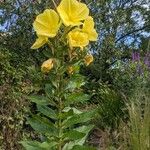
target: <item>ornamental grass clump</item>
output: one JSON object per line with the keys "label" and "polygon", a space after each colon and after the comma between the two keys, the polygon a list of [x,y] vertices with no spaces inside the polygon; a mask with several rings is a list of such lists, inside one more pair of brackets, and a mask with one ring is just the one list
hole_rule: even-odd
{"label": "ornamental grass clump", "polygon": [[41,150],[67,150],[94,149],[89,147],[85,146],[86,137],[93,126],[88,123],[93,117],[96,110],[87,110],[82,111],[76,108],[76,104],[85,102],[85,101],[89,100],[90,96],[83,93],[81,86],[85,84],[84,77],[79,74],[80,65],[84,65],[88,66],[93,60],[93,56],[89,52],[87,47],[90,41],[96,41],[98,36],[96,31],[94,28],[94,23],[93,19],[89,14],[89,10],[86,4],[80,2],[76,0],[62,0],[58,6],[58,8],[54,2],[56,9],[57,10],[47,9],[42,13],[37,16],[33,24],[34,29],[36,32],[37,38],[35,42],[31,48],[34,49],[39,49],[37,48],[48,46],[51,55],[49,57],[41,66],[41,72],[44,74],[46,83],[43,95],[32,95],[27,97],[36,104],[38,112],[37,114],[33,114],[27,121],[32,127],[36,131],[41,134],[41,141],[34,141],[26,140],[20,143],[28,150],[34,150],[32,149]]}

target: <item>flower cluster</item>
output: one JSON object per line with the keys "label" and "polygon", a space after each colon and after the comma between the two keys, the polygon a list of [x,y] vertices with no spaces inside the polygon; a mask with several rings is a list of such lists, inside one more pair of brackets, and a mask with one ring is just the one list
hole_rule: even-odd
{"label": "flower cluster", "polygon": [[[70,49],[76,48],[80,48],[82,51],[89,43],[89,41],[96,41],[98,36],[96,31],[94,28],[94,23],[93,19],[89,14],[89,10],[86,4],[80,2],[76,0],[62,0],[56,9],[56,11],[51,9],[47,9],[42,13],[37,16],[33,24],[34,30],[36,31],[37,37],[36,41],[31,48],[33,49],[37,49],[49,42],[49,38],[53,38],[58,35],[59,30],[63,24],[67,30],[68,28],[69,30],[66,35],[65,33],[65,37],[67,40],[67,45],[68,43]],[[87,55],[84,60],[86,65],[88,65],[93,61],[93,57],[88,55]],[[50,61],[46,61],[42,66],[53,66]],[[49,67],[48,71],[49,70],[53,67]],[[49,65],[46,63],[50,62],[50,64]]]}
{"label": "flower cluster", "polygon": [[144,69],[149,70],[150,68],[150,53],[147,52],[145,55],[145,56],[142,57],[140,54],[140,52],[133,52],[132,55],[132,60],[135,65],[136,65],[136,69],[137,73],[141,75],[142,74],[144,73]]}

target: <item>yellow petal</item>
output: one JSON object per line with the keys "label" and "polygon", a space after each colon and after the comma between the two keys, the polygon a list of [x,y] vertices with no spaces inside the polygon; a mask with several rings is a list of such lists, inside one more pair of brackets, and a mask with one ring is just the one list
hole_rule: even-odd
{"label": "yellow petal", "polygon": [[70,26],[68,25],[74,26],[82,24],[83,23],[81,22],[87,18],[89,14],[89,10],[87,6],[86,5],[86,4],[79,2],[76,0],[62,0],[60,4],[57,8],[57,12],[58,11],[61,18],[63,22],[66,26]]}
{"label": "yellow petal", "polygon": [[85,56],[84,61],[87,67],[90,63],[92,63],[94,59],[92,55],[90,54],[89,54]]}
{"label": "yellow petal", "polygon": [[92,17],[90,15],[84,22],[82,30],[83,32],[87,33],[90,41],[96,41],[98,36],[98,35],[95,29],[94,28],[94,22]]}
{"label": "yellow petal", "polygon": [[87,34],[82,32],[79,30],[74,29],[74,31],[73,29],[70,33],[69,31],[68,38],[68,39],[70,47],[78,47],[82,48],[88,45],[89,44],[88,35]]}
{"label": "yellow petal", "polygon": [[33,24],[34,29],[37,33],[38,35],[43,36],[52,37],[56,36],[57,33],[60,25],[59,22],[59,17],[58,15],[54,10],[50,9],[46,9],[43,13],[38,15],[36,18],[36,19]]}
{"label": "yellow petal", "polygon": [[44,73],[48,73],[53,67],[53,59],[51,58],[43,62],[42,66],[41,67],[41,71]]}
{"label": "yellow petal", "polygon": [[43,36],[39,37],[38,37],[35,42],[32,46],[31,49],[37,49],[41,47],[46,43],[47,43],[48,39],[47,37],[41,37]]}

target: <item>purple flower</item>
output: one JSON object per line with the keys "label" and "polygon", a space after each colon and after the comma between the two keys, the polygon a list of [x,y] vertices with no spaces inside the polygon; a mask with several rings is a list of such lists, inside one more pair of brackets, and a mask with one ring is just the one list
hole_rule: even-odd
{"label": "purple flower", "polygon": [[144,63],[146,66],[150,67],[150,53],[147,53],[144,58]]}
{"label": "purple flower", "polygon": [[132,61],[140,61],[140,53],[138,52],[133,52],[132,55]]}

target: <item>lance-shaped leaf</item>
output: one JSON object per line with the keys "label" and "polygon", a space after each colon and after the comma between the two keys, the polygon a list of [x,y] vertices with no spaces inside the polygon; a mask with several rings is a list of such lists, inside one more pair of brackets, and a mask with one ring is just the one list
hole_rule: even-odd
{"label": "lance-shaped leaf", "polygon": [[97,150],[95,148],[87,146],[76,145],[70,150]]}
{"label": "lance-shaped leaf", "polygon": [[57,115],[56,112],[47,106],[39,105],[37,105],[38,111],[39,111],[46,116],[52,119],[56,119],[55,120],[57,119]]}
{"label": "lance-shaped leaf", "polygon": [[90,98],[90,96],[86,94],[82,93],[70,93],[72,94],[68,94],[66,97],[65,105],[75,104],[78,103],[82,103],[89,100]]}
{"label": "lance-shaped leaf", "polygon": [[88,125],[90,126],[82,126],[75,129],[73,129],[79,132],[84,133],[85,133],[85,136],[84,137],[77,140],[73,141],[70,142],[65,144],[63,148],[63,150],[71,150],[74,146],[79,145],[83,146],[82,145],[84,144],[89,133],[92,129],[94,126],[92,125]]}
{"label": "lance-shaped leaf", "polygon": [[32,95],[27,97],[30,101],[40,105],[48,105],[49,101],[50,100],[46,97],[44,96],[36,96],[38,95],[34,96],[36,95]]}
{"label": "lance-shaped leaf", "polygon": [[64,134],[63,138],[65,138],[67,140],[77,140],[83,138],[85,135],[86,134],[75,130],[70,130],[72,131],[68,131]]}
{"label": "lance-shaped leaf", "polygon": [[54,93],[54,89],[52,85],[53,84],[46,84],[45,87],[45,92],[48,97],[52,97]]}
{"label": "lance-shaped leaf", "polygon": [[66,120],[63,122],[64,129],[65,128],[71,127],[71,126],[79,123],[83,123],[88,121],[92,119],[90,118],[93,118],[96,113],[96,110],[91,110],[91,111],[80,113],[82,114],[76,114],[71,117],[70,117]]}
{"label": "lance-shaped leaf", "polygon": [[55,104],[52,100],[47,97],[43,96],[36,96],[38,95],[34,96],[36,95],[31,96],[33,95],[27,97],[30,101],[35,103],[39,105],[50,105],[55,106]]}
{"label": "lance-shaped leaf", "polygon": [[41,143],[36,141],[24,141],[20,142],[26,150],[51,150],[51,148],[52,148],[58,143],[54,142],[49,143],[45,142]]}
{"label": "lance-shaped leaf", "polygon": [[29,123],[34,130],[44,134],[53,135],[57,135],[57,130],[53,123],[47,119],[39,116],[34,116],[31,118],[29,118],[27,122]]}

